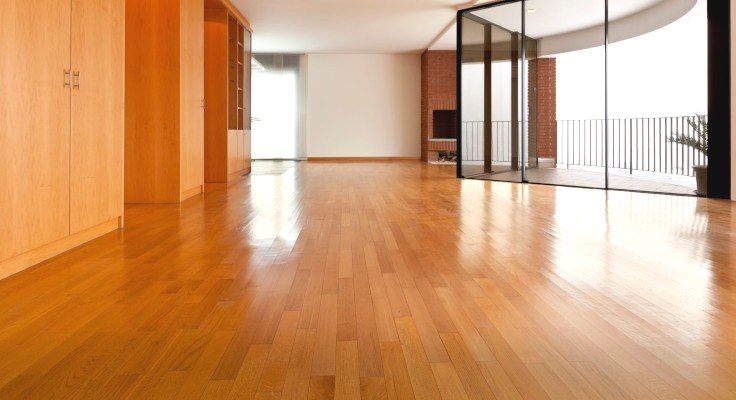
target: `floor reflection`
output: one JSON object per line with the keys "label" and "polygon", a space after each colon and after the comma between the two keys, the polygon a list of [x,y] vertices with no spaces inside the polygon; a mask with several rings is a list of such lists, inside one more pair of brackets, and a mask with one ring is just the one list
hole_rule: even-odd
{"label": "floor reflection", "polygon": [[[676,175],[635,171],[631,173],[627,170],[609,169],[609,187],[614,189],[695,196],[696,181],[694,177],[680,176]],[[605,171],[601,168],[581,168],[532,168],[527,170],[527,181],[533,183],[539,183],[555,185],[596,188],[605,188]],[[468,165],[463,167],[463,173],[466,177],[474,179],[485,179],[498,181],[515,182],[521,182],[521,171],[500,170],[491,174],[484,174],[482,166]]]}

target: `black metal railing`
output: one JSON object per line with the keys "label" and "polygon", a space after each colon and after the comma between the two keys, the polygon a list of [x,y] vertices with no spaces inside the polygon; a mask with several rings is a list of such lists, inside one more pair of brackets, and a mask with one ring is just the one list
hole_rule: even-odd
{"label": "black metal railing", "polygon": [[[696,143],[703,144],[703,139],[692,125],[699,127],[698,116],[682,116],[677,117],[608,119],[609,167],[630,171],[642,171],[689,176],[693,176],[692,166],[707,164],[707,156],[690,146],[671,141],[673,135],[680,134],[693,139]],[[586,120],[557,120],[557,141],[556,162],[558,167],[605,167],[606,160],[605,153],[606,122],[602,119],[590,119]],[[484,139],[484,121],[463,121],[461,132],[462,137],[461,152],[463,161],[481,161],[485,160]],[[512,121],[492,121],[491,153],[493,162],[503,164],[511,161],[511,151]]]}
{"label": "black metal railing", "polygon": [[[484,121],[463,121],[461,128],[462,142],[461,152],[463,161],[483,161],[485,158]],[[511,163],[512,133],[512,121],[491,121],[492,134],[491,137],[492,142],[491,145],[492,161],[495,163]],[[519,133],[521,130],[521,123],[519,123]]]}

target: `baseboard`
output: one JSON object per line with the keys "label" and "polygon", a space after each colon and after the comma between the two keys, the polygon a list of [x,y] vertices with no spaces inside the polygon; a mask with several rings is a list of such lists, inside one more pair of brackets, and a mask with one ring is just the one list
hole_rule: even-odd
{"label": "baseboard", "polygon": [[0,261],[0,280],[5,278],[81,245],[103,235],[118,229],[122,222],[121,218],[117,217],[100,224],[53,242],[47,244],[27,252],[2,261]]}
{"label": "baseboard", "polygon": [[197,186],[187,190],[181,192],[180,197],[180,201],[183,201],[194,196],[201,194],[203,191],[203,185],[197,185]]}
{"label": "baseboard", "polygon": [[227,175],[227,182],[229,182],[235,179],[243,176],[243,175],[246,171],[246,169],[242,169],[231,173]]}
{"label": "baseboard", "polygon": [[320,161],[343,162],[358,162],[381,161],[416,161],[421,160],[419,156],[415,157],[308,157],[306,161],[315,161],[320,162]]}

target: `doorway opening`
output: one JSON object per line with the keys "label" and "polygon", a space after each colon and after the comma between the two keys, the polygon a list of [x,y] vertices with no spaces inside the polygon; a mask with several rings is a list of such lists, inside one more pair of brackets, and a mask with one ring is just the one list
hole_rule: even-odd
{"label": "doorway opening", "polygon": [[253,97],[252,116],[252,151],[254,160],[296,160],[303,159],[305,154],[304,129],[304,110],[306,91],[306,56],[300,55],[270,54],[254,54],[252,62],[253,67],[252,82]]}

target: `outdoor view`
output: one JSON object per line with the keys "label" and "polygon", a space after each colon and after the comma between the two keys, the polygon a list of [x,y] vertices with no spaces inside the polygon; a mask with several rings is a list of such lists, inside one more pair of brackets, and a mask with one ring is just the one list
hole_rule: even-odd
{"label": "outdoor view", "polygon": [[300,55],[284,55],[254,54],[252,81],[253,99],[257,97],[258,101],[253,102],[252,145],[252,159],[294,159],[298,157],[298,131]]}

